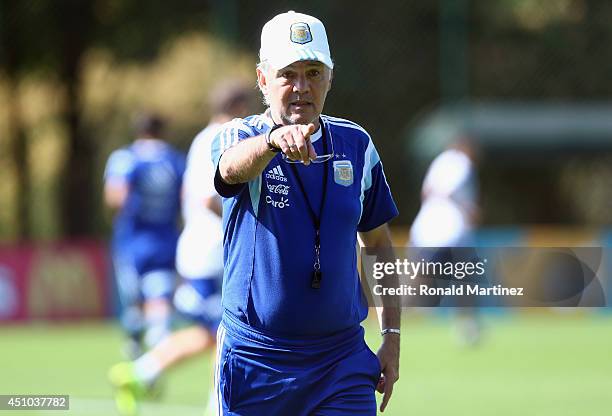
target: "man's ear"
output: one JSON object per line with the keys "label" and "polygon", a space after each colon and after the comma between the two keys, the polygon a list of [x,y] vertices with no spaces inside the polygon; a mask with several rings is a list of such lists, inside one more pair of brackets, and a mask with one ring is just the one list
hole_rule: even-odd
{"label": "man's ear", "polygon": [[332,69],[328,70],[330,71],[330,77],[329,79],[327,91],[329,92],[331,89],[333,77],[333,71]]}
{"label": "man's ear", "polygon": [[258,85],[260,90],[264,96],[267,94],[267,82],[266,75],[262,69],[261,68],[257,68],[256,70],[257,74],[257,79]]}

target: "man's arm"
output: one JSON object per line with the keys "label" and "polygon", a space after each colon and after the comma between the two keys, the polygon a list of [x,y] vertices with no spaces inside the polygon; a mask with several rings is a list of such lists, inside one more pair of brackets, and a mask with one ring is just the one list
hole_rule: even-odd
{"label": "man's arm", "polygon": [[[219,163],[219,173],[224,183],[231,185],[249,182],[257,177],[274,157],[276,153],[270,150],[265,139],[265,134],[244,140],[226,150],[221,156]],[[284,126],[273,131],[270,137],[270,143],[290,158],[294,160],[302,160],[306,165],[317,156],[309,139],[315,128],[313,124],[308,125],[298,125]]]}
{"label": "man's arm", "polygon": [[129,190],[128,185],[126,181],[114,179],[115,180],[107,180],[104,186],[104,199],[105,203],[111,210],[115,211],[121,209],[125,203]]}
{"label": "man's arm", "polygon": [[[383,336],[383,341],[381,346],[377,353],[383,374],[377,386],[378,393],[384,393],[382,402],[380,406],[380,412],[384,411],[392,394],[393,386],[399,377],[400,335],[395,333],[388,333]],[[374,249],[377,254],[391,261],[394,257],[393,252],[389,229],[387,225],[385,224],[369,231],[358,233],[361,244],[365,247]],[[385,296],[383,299],[383,307],[376,307],[381,329],[400,329],[400,306],[398,298],[394,296]],[[389,277],[394,279],[394,276]]]}
{"label": "man's arm", "polygon": [[208,197],[204,199],[203,204],[205,207],[220,217],[222,216],[222,206],[220,198],[218,196],[214,196],[212,197]]}
{"label": "man's arm", "polygon": [[114,213],[122,208],[126,201],[130,190],[130,175],[133,169],[135,161],[132,153],[124,148],[113,151],[110,155],[105,168],[104,179],[104,201],[107,207],[111,209]]}
{"label": "man's arm", "polygon": [[263,135],[260,135],[240,142],[225,151],[221,156],[219,163],[219,173],[223,182],[232,185],[248,182],[258,176],[272,159],[276,154],[270,151]]}

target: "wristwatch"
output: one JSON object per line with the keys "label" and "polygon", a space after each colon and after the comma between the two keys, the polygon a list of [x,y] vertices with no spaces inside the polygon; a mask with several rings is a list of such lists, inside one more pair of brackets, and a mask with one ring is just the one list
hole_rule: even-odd
{"label": "wristwatch", "polygon": [[400,329],[394,328],[386,328],[381,331],[381,336],[383,336],[387,334],[395,334],[400,335]]}
{"label": "wristwatch", "polygon": [[269,150],[275,153],[281,152],[282,149],[273,145],[270,140],[270,136],[273,131],[284,126],[275,124],[272,128],[265,133],[264,137]]}

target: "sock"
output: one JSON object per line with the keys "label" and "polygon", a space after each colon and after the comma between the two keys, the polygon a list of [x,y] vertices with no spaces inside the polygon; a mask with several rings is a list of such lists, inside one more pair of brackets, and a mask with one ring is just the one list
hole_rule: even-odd
{"label": "sock", "polygon": [[121,324],[128,335],[132,339],[136,342],[139,342],[141,337],[144,325],[143,318],[142,314],[139,307],[135,306],[129,306],[122,311],[120,320]]}
{"label": "sock", "polygon": [[142,356],[134,361],[134,370],[136,377],[146,385],[149,386],[154,383],[159,376],[162,370],[161,366],[155,358],[149,353],[146,353]]}
{"label": "sock", "polygon": [[146,317],[147,328],[144,337],[144,344],[148,349],[152,348],[170,333],[171,325],[171,314],[164,311],[165,312],[153,314]]}

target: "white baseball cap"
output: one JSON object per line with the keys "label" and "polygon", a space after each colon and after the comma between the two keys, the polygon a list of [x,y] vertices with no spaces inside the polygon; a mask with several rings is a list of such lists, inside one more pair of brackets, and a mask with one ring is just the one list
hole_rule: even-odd
{"label": "white baseball cap", "polygon": [[275,69],[281,69],[297,61],[308,60],[320,61],[332,70],[333,66],[325,28],[320,20],[312,16],[292,11],[288,11],[274,17],[263,26],[261,37],[260,62],[267,62]]}

